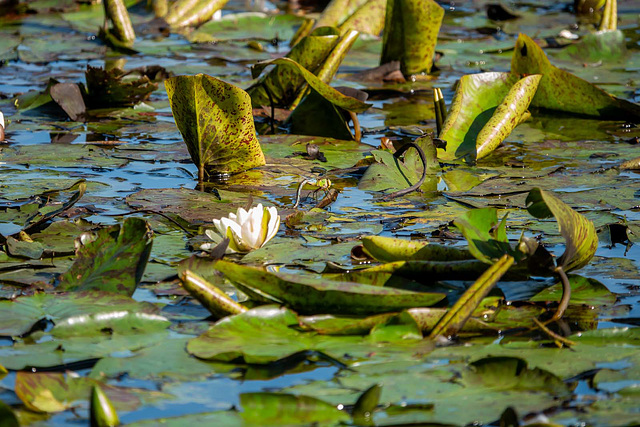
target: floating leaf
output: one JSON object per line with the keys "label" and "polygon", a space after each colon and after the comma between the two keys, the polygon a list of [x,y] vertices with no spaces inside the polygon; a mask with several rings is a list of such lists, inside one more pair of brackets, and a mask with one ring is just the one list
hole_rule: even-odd
{"label": "floating leaf", "polygon": [[242,419],[249,425],[298,425],[321,424],[336,424],[349,421],[350,417],[346,412],[339,410],[333,405],[319,399],[308,396],[302,396],[283,393],[273,393],[264,392],[260,393],[240,393],[240,404],[243,408]]}
{"label": "floating leaf", "polygon": [[593,222],[577,212],[558,198],[554,193],[534,187],[526,198],[527,209],[531,215],[540,219],[555,217],[560,232],[565,241],[565,252],[557,260],[557,265],[562,267],[566,271],[577,269],[587,265],[596,252],[598,245],[598,237]]}
{"label": "floating leaf", "polygon": [[198,358],[226,362],[241,360],[249,364],[266,364],[309,350],[327,351],[339,357],[346,351],[346,347],[356,345],[361,342],[360,337],[327,337],[301,332],[296,329],[299,323],[297,316],[287,308],[270,305],[255,308],[241,314],[227,317],[219,321],[203,334],[189,341],[187,351]]}
{"label": "floating leaf", "polygon": [[406,76],[423,73],[429,73],[432,68],[438,34],[444,15],[444,9],[432,0],[387,0],[383,39],[383,48],[379,64],[384,64],[394,61],[401,61],[401,72]]}
{"label": "floating leaf", "polygon": [[432,244],[427,241],[409,240],[393,238],[381,236],[364,236],[362,241],[365,251],[375,259],[382,262],[390,262],[406,260],[452,261],[457,260],[472,259],[473,255],[466,250],[460,249],[455,247]]}
{"label": "floating leaf", "polygon": [[158,314],[158,308],[149,303],[136,301],[127,296],[104,292],[95,291],[51,294],[42,293],[31,296],[23,296],[11,301],[0,301],[0,336],[21,336],[30,332],[37,323],[47,318],[57,324],[52,333],[57,336],[79,336],[97,334],[107,330],[120,334],[137,333],[144,331],[149,332],[160,329],[165,329],[168,325],[168,320]]}
{"label": "floating leaf", "polygon": [[529,368],[525,360],[513,357],[486,357],[470,363],[470,370],[463,372],[462,383],[472,385],[481,384],[491,389],[510,390],[521,390],[544,391],[559,396],[565,396],[569,394],[568,388],[560,378],[550,372],[537,368]]}
{"label": "floating leaf", "polygon": [[[128,205],[136,209],[142,209],[154,212],[177,215],[185,221],[191,224],[211,224],[212,219],[226,216],[231,212],[237,211],[238,207],[245,207],[249,202],[250,196],[245,193],[241,193],[222,190],[217,190],[212,193],[208,193],[184,188],[163,188],[161,189],[146,189],[129,195],[126,200]],[[261,202],[255,198],[254,201]]]}
{"label": "floating leaf", "polygon": [[122,226],[118,225],[104,228],[92,234],[93,240],[81,246],[77,251],[77,257],[72,267],[59,278],[58,290],[102,290],[131,296],[134,292],[143,275],[150,253],[152,244],[152,232],[145,220],[138,218],[126,218]]}
{"label": "floating leaf", "polygon": [[249,95],[240,88],[203,74],[192,76],[182,76],[172,77],[164,82],[176,123],[183,137],[193,161],[200,171],[200,179],[204,180],[204,173],[236,173],[264,165],[265,159],[256,136]]}
{"label": "floating leaf", "polygon": [[[594,279],[584,277],[576,275],[568,275],[571,286],[571,300],[569,304],[594,306],[603,305],[612,305],[616,302],[617,298],[615,294],[608,290],[606,286]],[[543,302],[560,301],[562,296],[562,284],[558,283],[550,287],[541,291],[528,300],[534,302],[540,301]]]}
{"label": "floating leaf", "polygon": [[640,115],[640,106],[631,102],[614,97],[590,83],[552,65],[543,51],[531,38],[524,34],[520,34],[517,40],[511,64],[511,72],[518,74],[542,74],[538,89],[531,103],[532,106],[553,110],[619,120],[622,115],[637,119]]}
{"label": "floating leaf", "polygon": [[256,289],[279,300],[283,301],[293,309],[304,313],[339,313],[344,314],[379,313],[414,307],[431,306],[444,298],[444,294],[413,292],[397,289],[365,285],[352,282],[339,282],[291,274],[274,274],[255,267],[244,266],[225,261],[218,261],[214,267],[225,274],[231,281],[241,284],[243,288]]}

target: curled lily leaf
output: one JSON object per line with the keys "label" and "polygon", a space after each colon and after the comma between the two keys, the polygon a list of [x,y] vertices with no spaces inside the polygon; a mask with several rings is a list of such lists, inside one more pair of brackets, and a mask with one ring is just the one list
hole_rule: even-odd
{"label": "curled lily leaf", "polygon": [[[274,237],[278,230],[280,223],[280,218],[275,207],[263,207],[261,203],[247,211],[240,207],[236,213],[230,213],[228,217],[213,220],[214,225],[218,234],[229,239],[229,245],[226,252],[235,253],[246,253],[261,247]],[[207,230],[206,233],[212,240],[218,240],[214,234],[214,230]]]}

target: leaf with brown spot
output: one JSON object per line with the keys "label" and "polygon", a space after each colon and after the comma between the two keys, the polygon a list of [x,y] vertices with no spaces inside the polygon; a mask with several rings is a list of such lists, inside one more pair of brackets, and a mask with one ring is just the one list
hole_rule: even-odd
{"label": "leaf with brown spot", "polygon": [[518,74],[543,74],[538,89],[531,103],[532,106],[553,110],[619,120],[625,116],[631,119],[640,119],[640,106],[631,102],[617,98],[592,84],[566,71],[560,69],[552,65],[544,52],[531,38],[524,34],[520,34],[516,43],[511,64],[511,72]]}
{"label": "leaf with brown spot", "polygon": [[204,177],[203,170],[212,173],[237,173],[266,164],[265,158],[257,138],[252,113],[251,100],[247,92],[237,87],[210,76],[199,74],[195,76],[176,76],[165,81],[165,85],[176,124],[182,135],[194,163]]}

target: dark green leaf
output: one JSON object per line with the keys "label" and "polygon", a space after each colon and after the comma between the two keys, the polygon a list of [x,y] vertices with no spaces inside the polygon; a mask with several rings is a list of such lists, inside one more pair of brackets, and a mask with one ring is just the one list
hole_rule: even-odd
{"label": "dark green leaf", "polygon": [[104,228],[94,233],[91,241],[81,246],[77,251],[77,257],[71,269],[59,278],[58,290],[102,290],[131,296],[134,292],[142,277],[151,250],[152,240],[152,233],[146,221],[139,218],[127,218],[122,225]]}
{"label": "dark green leaf", "polygon": [[254,289],[284,302],[293,309],[305,313],[332,313],[347,314],[380,313],[408,308],[430,306],[444,299],[444,294],[434,293],[413,292],[390,288],[365,285],[352,282],[339,282],[291,274],[276,274],[267,272],[262,269],[245,266],[225,261],[218,261],[215,266],[217,270],[221,271],[233,282],[241,284],[243,288]]}

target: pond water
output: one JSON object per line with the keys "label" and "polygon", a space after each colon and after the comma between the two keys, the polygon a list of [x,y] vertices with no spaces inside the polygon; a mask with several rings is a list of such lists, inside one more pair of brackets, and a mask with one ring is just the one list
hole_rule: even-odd
{"label": "pond water", "polygon": [[[640,334],[634,329],[640,320],[640,249],[633,231],[640,232],[640,174],[615,168],[624,161],[640,157],[639,127],[623,120],[606,121],[534,110],[530,120],[518,126],[497,150],[474,166],[444,163],[427,190],[383,203],[380,193],[358,189],[358,175],[344,170],[389,138],[399,144],[436,130],[432,88],[440,88],[449,106],[459,77],[483,71],[508,71],[518,31],[543,40],[567,29],[586,34],[587,24],[578,29],[569,4],[549,1],[508,2],[522,18],[500,23],[487,19],[484,1],[440,3],[446,11],[436,50],[443,54],[432,77],[406,83],[365,82],[352,79],[354,74],[380,65],[381,39],[363,35],[346,57],[332,85],[354,87],[368,92],[373,107],[359,116],[363,131],[362,144],[323,142],[329,163],[289,160],[285,155],[304,150],[304,138],[267,135],[267,121],[256,119],[268,167],[209,184],[204,191],[239,191],[278,208],[283,219],[292,209],[299,180],[327,173],[340,191],[338,199],[323,213],[294,228],[282,225],[274,241],[237,261],[251,265],[272,264],[284,272],[319,276],[329,261],[348,269],[358,265],[349,255],[362,236],[379,235],[464,247],[466,243],[450,222],[472,208],[494,207],[508,217],[508,238],[515,243],[523,232],[530,237],[541,237],[548,249],[559,256],[565,248],[555,221],[536,221],[525,209],[526,192],[535,186],[554,191],[566,203],[593,221],[600,234],[600,245],[591,263],[575,273],[590,280],[577,287],[562,332],[579,342],[574,350],[556,348],[543,334],[510,330],[520,320],[540,315],[545,304],[528,301],[555,280],[542,278],[519,282],[501,282],[492,294],[502,307],[504,332],[461,338],[452,345],[428,346],[416,338],[403,340],[389,332],[310,343],[301,351],[270,364],[203,362],[186,353],[187,342],[205,332],[216,320],[179,286],[176,275],[178,262],[190,257],[213,217],[203,206],[180,204],[175,193],[139,193],[149,189],[200,189],[198,174],[176,127],[162,82],[144,103],[131,108],[95,110],[87,122],[72,122],[62,114],[43,109],[18,110],[13,100],[26,92],[45,90],[49,79],[73,83],[84,82],[87,65],[98,67],[123,58],[127,69],[158,64],[174,75],[205,73],[247,89],[251,81],[250,64],[288,52],[288,41],[303,17],[277,20],[260,13],[246,14],[244,2],[229,2],[222,22],[239,22],[223,27],[205,26],[197,30],[218,42],[190,43],[191,32],[163,36],[148,23],[150,16],[141,2],[130,7],[139,55],[124,55],[107,48],[95,37],[103,6],[39,0],[20,3],[33,12],[0,16],[0,109],[8,122],[5,140],[0,146],[0,232],[4,237],[20,232],[24,219],[11,213],[37,195],[53,204],[68,201],[83,179],[88,189],[71,210],[53,221],[85,221],[77,229],[119,224],[132,215],[147,219],[155,234],[151,257],[133,300],[151,303],[171,325],[119,341],[110,336],[54,337],[49,333],[61,314],[40,306],[12,314],[0,313],[0,324],[13,316],[49,317],[49,325],[2,341],[0,360],[11,372],[0,381],[0,400],[11,406],[23,425],[77,425],[87,423],[87,399],[68,398],[75,403],[47,414],[24,405],[24,392],[15,389],[19,375],[30,372],[66,373],[68,392],[73,374],[134,391],[119,398],[139,400],[118,412],[124,424],[175,416],[175,423],[255,424],[255,418],[238,419],[236,410],[262,414],[264,424],[307,424],[322,418],[286,418],[300,402],[273,402],[255,392],[280,392],[313,397],[348,410],[369,386],[382,382],[382,398],[370,425],[437,422],[458,425],[495,422],[507,407],[564,425],[621,425],[640,422],[636,398],[640,384]],[[553,63],[629,101],[640,102],[639,75],[640,3],[623,1],[618,5],[619,23],[629,52],[622,59],[584,62],[567,59],[560,49],[545,49]],[[13,258],[0,251],[0,295],[7,299],[39,290],[52,293],[52,281],[74,263],[70,253],[47,260]],[[526,361],[535,382],[504,388],[501,368],[468,372],[470,362],[487,356],[518,357]],[[434,285],[452,301],[471,283],[451,280]],[[628,224],[629,241],[608,243],[610,224]],[[65,247],[72,249],[74,236],[40,230],[42,242],[65,237]],[[45,383],[33,388],[46,401],[45,390],[61,393],[57,386]],[[249,38],[262,42],[262,53],[246,46]],[[349,419],[329,418],[327,423],[361,424]],[[309,412],[331,412],[313,404]],[[46,358],[61,353],[58,364]],[[174,221],[150,212],[162,212]]]}

